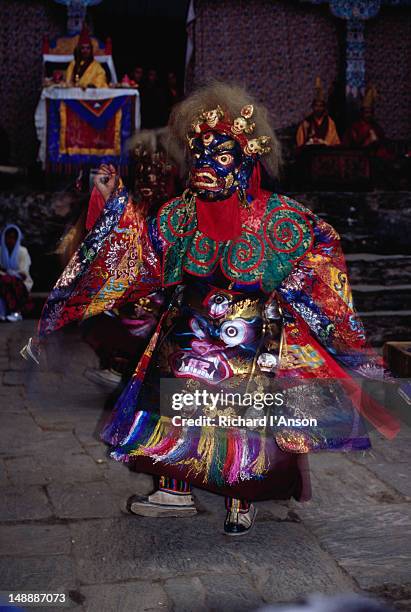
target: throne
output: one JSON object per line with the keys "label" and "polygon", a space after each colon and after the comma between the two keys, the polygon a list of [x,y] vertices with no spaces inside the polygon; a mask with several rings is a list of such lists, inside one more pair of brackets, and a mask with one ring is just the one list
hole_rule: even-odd
{"label": "throne", "polygon": [[[47,172],[66,173],[78,172],[80,168],[93,168],[104,162],[115,164],[121,168],[123,173],[127,171],[130,157],[126,144],[127,140],[140,125],[139,94],[137,89],[111,87],[85,88],[60,86],[64,72],[72,59],[81,34],[63,36],[50,43],[46,37],[43,43],[43,61],[44,77],[55,77],[45,82],[35,114],[35,124],[40,145],[38,157]],[[89,37],[93,50],[94,59],[100,63],[106,71],[108,83],[117,83],[117,77],[114,66],[110,38],[103,45],[96,37]],[[61,74],[57,76],[54,72],[58,70]]]}
{"label": "throne", "polygon": [[[47,36],[43,39],[43,77],[51,77],[54,70],[66,71],[68,64],[74,59],[74,50],[78,43],[79,38],[79,34],[72,36],[61,37],[50,42]],[[94,59],[101,63],[107,74],[107,78],[108,82],[117,83],[117,77],[112,55],[112,50],[111,39],[108,38],[104,44],[95,37],[90,36],[93,49]]]}

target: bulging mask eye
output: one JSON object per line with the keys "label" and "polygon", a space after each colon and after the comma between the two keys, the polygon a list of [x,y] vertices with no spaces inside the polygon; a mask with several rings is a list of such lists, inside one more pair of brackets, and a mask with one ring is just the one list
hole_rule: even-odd
{"label": "bulging mask eye", "polygon": [[220,336],[224,343],[229,346],[235,346],[242,343],[245,339],[247,334],[247,327],[244,321],[239,320],[235,320],[231,322],[224,322],[221,327]]}
{"label": "bulging mask eye", "polygon": [[226,166],[230,165],[233,161],[234,159],[233,155],[232,155],[228,153],[222,153],[215,156],[216,161],[221,164],[221,165]]}

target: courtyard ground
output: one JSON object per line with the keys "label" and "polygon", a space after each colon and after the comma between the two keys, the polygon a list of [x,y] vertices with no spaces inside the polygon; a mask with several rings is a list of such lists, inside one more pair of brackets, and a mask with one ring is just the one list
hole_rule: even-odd
{"label": "courtyard ground", "polygon": [[259,513],[254,530],[244,538],[227,538],[222,533],[223,499],[198,489],[195,493],[200,511],[196,518],[159,520],[129,516],[123,506],[127,497],[135,492],[146,493],[151,490],[151,477],[135,474],[109,459],[97,433],[107,414],[105,394],[82,376],[85,368],[95,363],[95,356],[73,333],[65,336],[63,354],[58,343],[38,369],[20,358],[19,350],[34,330],[34,321],[0,325],[0,412],[1,434],[0,467],[0,591],[66,592],[70,609],[104,612],[142,611],[199,612],[248,612],[268,603],[291,602],[309,593],[365,592],[388,599],[398,610],[411,611],[410,533],[411,529],[410,430],[404,429],[391,443],[372,433],[373,451],[367,454],[323,454],[310,458],[314,499],[306,504],[266,502],[258,504]]}

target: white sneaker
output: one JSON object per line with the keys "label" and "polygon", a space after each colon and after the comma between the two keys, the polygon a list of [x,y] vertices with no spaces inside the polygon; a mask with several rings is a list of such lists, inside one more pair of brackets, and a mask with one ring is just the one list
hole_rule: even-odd
{"label": "white sneaker", "polygon": [[239,536],[247,534],[251,530],[254,525],[257,512],[257,510],[251,503],[248,512],[240,512],[232,510],[228,511],[224,525],[224,534],[228,536]]}
{"label": "white sneaker", "polygon": [[87,368],[84,373],[84,376],[89,380],[99,385],[112,389],[117,387],[121,381],[122,377],[119,373],[111,369],[103,369]]}
{"label": "white sneaker", "polygon": [[191,494],[171,493],[159,490],[148,496],[134,495],[127,500],[127,508],[130,513],[148,517],[178,517],[191,516],[197,514],[197,510],[194,503],[194,500]]}
{"label": "white sneaker", "polygon": [[22,321],[23,317],[22,316],[19,312],[14,312],[6,316],[6,320],[13,323],[16,322]]}

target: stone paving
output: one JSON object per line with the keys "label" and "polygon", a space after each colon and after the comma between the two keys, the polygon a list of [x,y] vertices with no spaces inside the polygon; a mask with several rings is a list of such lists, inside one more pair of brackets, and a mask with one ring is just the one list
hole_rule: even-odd
{"label": "stone paving", "polygon": [[147,519],[126,515],[124,501],[132,492],[149,493],[152,478],[134,473],[107,458],[97,433],[107,414],[105,394],[83,377],[84,368],[95,364],[94,354],[78,340],[77,332],[70,332],[52,346],[40,368],[26,364],[17,353],[35,327],[31,320],[20,323],[0,325],[1,410],[0,485],[0,591],[69,592],[69,609],[105,612],[141,611],[200,612],[248,612],[268,603],[295,601],[308,593],[319,592],[332,594],[351,591],[370,593],[388,599],[398,610],[411,611],[410,533],[411,529],[410,432],[404,429],[394,441],[388,442],[373,433],[373,454],[323,454],[312,457],[313,500],[305,504],[265,502],[258,504],[259,513],[254,531],[240,540],[226,538],[221,531],[224,514],[222,497],[196,490],[200,513],[191,519]]}

